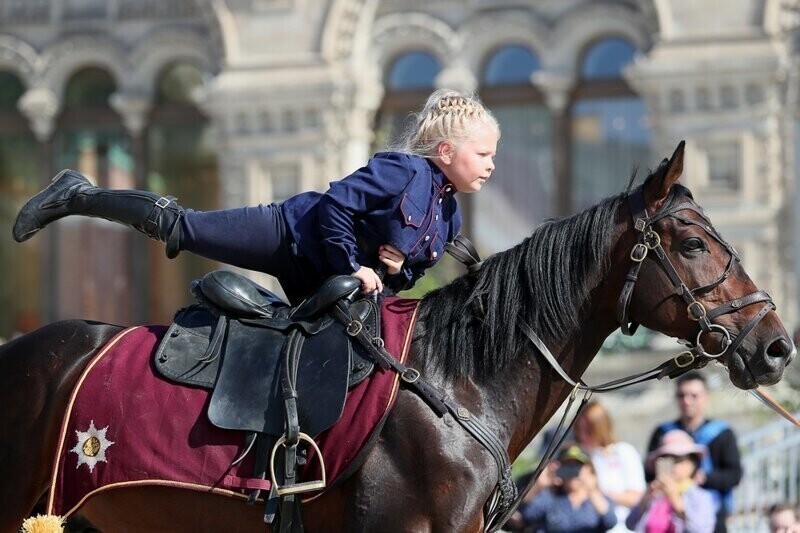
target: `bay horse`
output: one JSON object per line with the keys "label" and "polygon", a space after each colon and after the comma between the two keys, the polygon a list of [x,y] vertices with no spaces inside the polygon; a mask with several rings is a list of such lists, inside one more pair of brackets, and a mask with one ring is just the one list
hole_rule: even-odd
{"label": "bay horse", "polygon": [[[634,322],[673,337],[693,341],[700,353],[719,357],[735,386],[745,390],[779,381],[796,351],[767,294],[759,291],[740,265],[735,250],[720,238],[687,189],[677,182],[683,168],[683,142],[669,160],[665,159],[640,187],[608,199],[572,217],[546,222],[521,244],[487,259],[481,269],[423,297],[411,349],[411,361],[426,379],[467,408],[495,433],[513,461],[527,446],[573,389],[542,357],[522,331],[523,322],[536,331],[567,374],[577,381],[611,332]],[[334,489],[304,506],[304,520],[307,531],[443,531],[476,532],[485,529],[483,509],[497,485],[497,470],[491,455],[451,417],[439,418],[415,393],[401,388],[394,408],[360,469]],[[50,324],[0,347],[0,425],[3,445],[0,449],[0,532],[15,531],[48,489],[60,422],[73,386],[92,357],[121,327],[101,323],[72,320]],[[232,498],[165,487],[136,487],[106,491],[89,500],[80,512],[98,528],[110,531],[265,531],[261,509]]]}

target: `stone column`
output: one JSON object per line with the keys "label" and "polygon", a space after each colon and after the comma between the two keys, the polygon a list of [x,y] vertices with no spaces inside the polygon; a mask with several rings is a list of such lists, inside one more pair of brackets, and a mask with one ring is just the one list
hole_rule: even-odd
{"label": "stone column", "polygon": [[[132,182],[128,186],[135,189],[146,189],[147,171],[146,129],[148,116],[152,106],[150,96],[143,92],[129,91],[124,91],[113,94],[109,103],[121,117],[130,139],[131,153],[134,160]],[[149,266],[147,241],[140,235],[131,232],[129,236],[129,244],[128,249],[131,280],[130,303],[131,316],[135,323],[143,323],[147,321],[149,314]],[[118,187],[123,184],[113,184]]]}
{"label": "stone column", "polygon": [[557,203],[557,216],[565,216],[572,213],[572,185],[570,163],[569,158],[570,152],[569,148],[571,140],[569,105],[571,92],[574,86],[575,80],[571,74],[542,70],[534,73],[531,81],[542,93],[552,117],[553,169],[557,187],[556,197]]}
{"label": "stone column", "polygon": [[[41,146],[42,174],[40,180],[42,188],[48,184],[54,173],[53,165],[54,161],[52,135],[55,129],[55,121],[60,108],[60,102],[56,94],[49,89],[42,87],[35,87],[28,90],[19,100],[18,107],[21,113],[30,121],[31,129]],[[43,239],[41,265],[42,279],[41,302],[43,323],[48,323],[58,319],[58,278],[59,238],[58,225],[54,225],[37,237]]]}

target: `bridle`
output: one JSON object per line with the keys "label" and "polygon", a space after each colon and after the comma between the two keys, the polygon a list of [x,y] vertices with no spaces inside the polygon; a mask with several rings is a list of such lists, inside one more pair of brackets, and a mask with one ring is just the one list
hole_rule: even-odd
{"label": "bridle", "polygon": [[[678,354],[673,360],[675,367],[684,371],[705,366],[709,361],[733,354],[763,318],[776,307],[768,293],[760,290],[729,301],[711,310],[707,310],[694,296],[710,292],[728,279],[735,261],[740,263],[740,258],[736,250],[720,236],[702,209],[694,203],[686,202],[664,208],[651,217],[648,216],[644,200],[644,185],[638,187],[627,196],[634,229],[637,233],[637,241],[630,253],[631,263],[617,306],[617,319],[623,334],[632,336],[639,324],[630,320],[630,303],[642,264],[651,252],[672,283],[675,293],[685,301],[688,318],[698,323],[697,333],[693,343],[690,339],[681,340],[689,349]],[[672,217],[683,223],[698,226],[724,247],[730,256],[726,269],[714,282],[691,290],[681,278],[662,246],[660,236],[653,226],[659,221],[668,217]],[[740,311],[746,306],[766,302],[761,309],[738,334],[733,334],[724,326],[712,321],[723,315]],[[718,353],[709,352],[702,344],[703,335],[722,334],[721,349]],[[680,213],[688,209],[700,217],[699,221]]]}
{"label": "bridle", "polygon": [[[730,275],[735,262],[741,262],[737,251],[721,237],[701,208],[692,202],[685,202],[667,206],[652,216],[648,216],[644,199],[644,184],[627,194],[627,200],[637,237],[637,241],[630,253],[631,264],[617,304],[617,319],[623,334],[632,335],[640,325],[630,318],[630,304],[641,267],[651,252],[670,280],[675,294],[685,301],[688,318],[699,324],[694,341],[683,339],[679,341],[689,348],[671,359],[650,370],[595,386],[588,385],[581,380],[575,381],[567,374],[533,329],[520,317],[518,325],[556,372],[574,388],[551,441],[527,485],[518,495],[511,505],[486,514],[486,531],[498,531],[511,516],[552,458],[594,392],[607,392],[652,379],[666,377],[675,378],[691,369],[704,367],[710,362],[733,354],[762,319],[776,307],[768,293],[761,290],[729,301],[709,311],[695,296],[706,294],[725,282]],[[730,256],[725,271],[712,283],[693,289],[684,282],[663,248],[655,224],[669,216],[683,223],[696,225],[723,246]],[[467,266],[470,273],[478,272],[482,263],[476,249],[468,239],[458,236],[452,244],[448,243],[447,251]],[[733,334],[724,326],[712,321],[723,315],[737,312],[745,307],[763,302],[764,306],[745,326],[738,334]],[[703,335],[721,334],[721,351],[714,353],[707,351],[703,344]],[[570,422],[565,425],[580,390],[584,394]],[[701,220],[696,220],[681,213],[688,210],[694,212]]]}

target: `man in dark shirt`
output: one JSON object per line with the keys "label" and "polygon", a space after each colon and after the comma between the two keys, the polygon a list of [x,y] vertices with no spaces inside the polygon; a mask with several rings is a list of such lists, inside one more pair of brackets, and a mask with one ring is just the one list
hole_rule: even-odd
{"label": "man in dark shirt", "polygon": [[[731,494],[734,487],[739,484],[742,476],[742,469],[735,434],[725,422],[706,418],[704,413],[708,403],[708,393],[704,377],[699,372],[691,371],[678,378],[676,385],[676,398],[680,412],[680,419],[662,424],[655,430],[649,441],[648,452],[657,448],[664,433],[672,429],[681,429],[690,434],[697,443],[705,445],[708,451],[694,479],[702,487],[712,492],[717,509],[717,522],[715,533],[727,532],[725,521],[731,510]],[[654,478],[653,471],[645,471],[648,482]]]}

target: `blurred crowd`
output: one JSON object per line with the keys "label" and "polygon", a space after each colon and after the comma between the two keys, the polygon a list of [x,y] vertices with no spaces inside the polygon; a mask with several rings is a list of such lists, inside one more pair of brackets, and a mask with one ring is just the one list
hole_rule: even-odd
{"label": "blurred crowd", "polygon": [[[601,403],[590,401],[575,422],[572,433],[553,462],[542,472],[507,526],[509,530],[529,533],[582,532],[703,533],[725,533],[727,519],[731,511],[731,491],[741,480],[742,470],[735,434],[725,421],[705,417],[709,393],[702,374],[692,371],[676,380],[675,398],[680,415],[676,420],[665,421],[654,428],[645,455],[641,455],[634,446],[615,438],[611,416]],[[800,533],[797,512],[792,506],[782,504],[771,507],[766,516],[771,532]],[[520,485],[525,486],[530,477],[522,476]]]}

